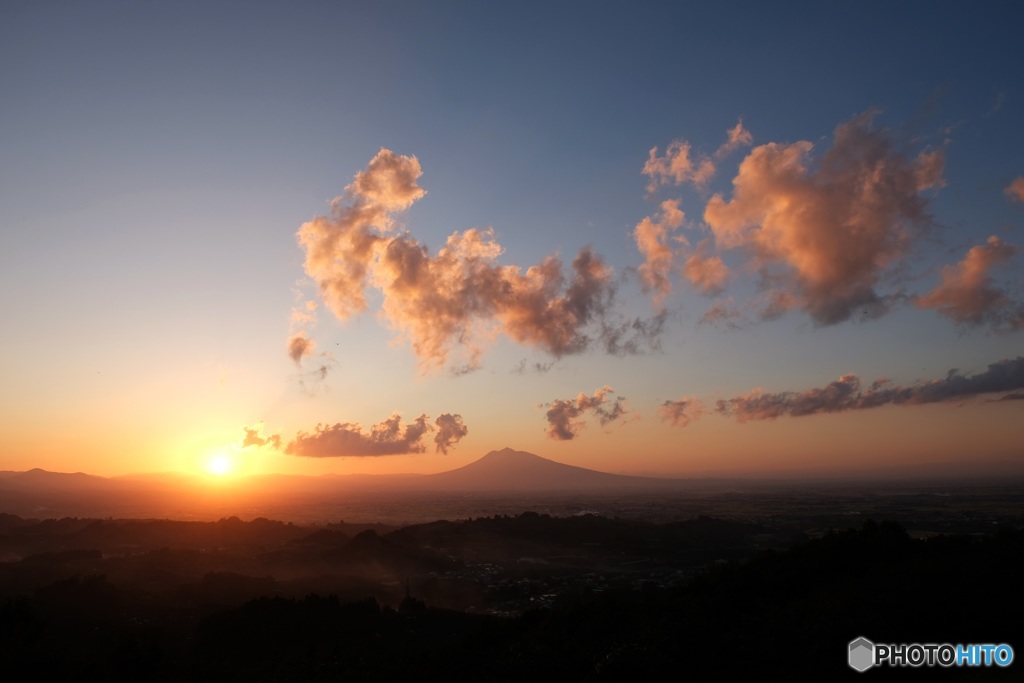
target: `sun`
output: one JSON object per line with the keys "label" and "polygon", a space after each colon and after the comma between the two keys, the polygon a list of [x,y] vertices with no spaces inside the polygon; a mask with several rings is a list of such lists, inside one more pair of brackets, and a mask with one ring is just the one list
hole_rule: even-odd
{"label": "sun", "polygon": [[207,469],[209,473],[218,476],[224,476],[230,473],[233,467],[232,461],[227,455],[220,453],[211,457],[207,464]]}

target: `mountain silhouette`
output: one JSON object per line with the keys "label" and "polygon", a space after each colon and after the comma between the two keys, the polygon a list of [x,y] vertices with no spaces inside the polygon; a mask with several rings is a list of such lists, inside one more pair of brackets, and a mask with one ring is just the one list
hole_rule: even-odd
{"label": "mountain silhouette", "polygon": [[556,462],[527,452],[506,448],[496,451],[491,451],[474,462],[457,469],[435,474],[421,476],[406,483],[407,488],[434,491],[570,491],[651,488],[663,488],[673,480],[611,474]]}

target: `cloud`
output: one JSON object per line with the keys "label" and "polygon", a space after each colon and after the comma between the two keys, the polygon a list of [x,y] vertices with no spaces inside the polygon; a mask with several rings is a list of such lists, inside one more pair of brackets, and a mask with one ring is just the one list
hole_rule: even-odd
{"label": "cloud", "polygon": [[719,294],[725,287],[730,277],[731,273],[720,257],[709,254],[712,248],[711,240],[702,240],[694,251],[685,259],[682,269],[683,274],[700,293],[707,295]]}
{"label": "cloud", "polygon": [[787,415],[795,417],[824,413],[833,413],[879,407],[885,405],[915,405],[947,401],[966,400],[989,393],[1018,391],[1024,388],[1024,356],[991,363],[985,371],[974,375],[964,375],[954,368],[944,378],[921,381],[906,387],[897,386],[887,379],[876,380],[866,390],[862,390],[861,381],[855,374],[847,374],[821,388],[813,388],[800,393],[792,392],[769,393],[759,389],[730,399],[716,401],[716,413],[733,417],[740,422],[751,420],[770,420]]}
{"label": "cloud", "polygon": [[[691,144],[685,140],[675,140],[666,147],[664,156],[658,156],[658,147],[651,148],[648,159],[641,172],[650,179],[646,190],[652,194],[662,185],[680,185],[691,183],[698,187],[703,187],[712,179],[716,172],[714,160],[703,153],[693,158]],[[735,126],[727,131],[727,139],[714,154],[714,159],[719,159],[742,147],[751,145],[753,138],[740,119]]]}
{"label": "cloud", "polygon": [[658,157],[658,147],[653,147],[649,152],[649,157],[642,170],[650,179],[647,189],[649,193],[654,193],[660,185],[692,183],[698,186],[704,186],[715,174],[715,165],[711,159],[703,155],[695,161],[691,156],[691,144],[684,140],[675,140],[666,147],[664,156]]}
{"label": "cloud", "polygon": [[399,413],[393,413],[389,418],[370,428],[369,432],[365,432],[359,423],[337,423],[333,425],[318,424],[312,434],[301,432],[284,448],[286,454],[310,457],[380,456],[419,453],[424,452],[423,438],[432,428],[425,413],[403,427]]}
{"label": "cloud", "polygon": [[315,349],[315,343],[307,337],[304,330],[294,334],[288,339],[287,346],[289,357],[299,366],[303,357],[312,355]]}
{"label": "cloud", "polygon": [[279,450],[282,444],[280,435],[276,434],[263,438],[261,434],[263,426],[262,423],[252,427],[243,427],[245,435],[240,445],[241,448],[246,448],[252,446],[260,447],[265,446],[269,446]]}
{"label": "cloud", "polygon": [[1003,191],[1011,200],[1019,202],[1024,202],[1024,176],[1021,176],[1014,179],[1009,186]]}
{"label": "cloud", "polygon": [[775,306],[764,309],[767,316],[793,308],[804,310],[820,325],[836,324],[867,310],[874,316],[886,310],[893,300],[875,290],[886,273],[895,268],[930,219],[923,191],[940,185],[944,159],[940,151],[923,151],[912,158],[895,146],[887,131],[870,127],[877,111],[869,111],[836,128],[832,146],[815,166],[811,164],[814,145],[806,140],[790,144],[770,143],[753,148],[740,164],[729,201],[717,193],[706,204],[704,217],[720,250],[739,249],[751,256],[749,264],[760,273],[761,285]]}
{"label": "cloud", "polygon": [[435,421],[438,431],[434,438],[435,446],[436,450],[441,452],[447,455],[449,448],[454,446],[460,440],[468,434],[468,429],[464,424],[461,416],[446,413],[439,416]]}
{"label": "cloud", "polygon": [[347,422],[330,425],[318,424],[312,434],[301,431],[286,445],[279,433],[265,437],[261,435],[263,424],[243,428],[245,435],[241,443],[242,448],[253,446],[259,447],[268,446],[291,455],[314,457],[378,456],[421,453],[426,450],[423,440],[426,435],[436,430],[434,441],[436,450],[446,454],[468,433],[468,427],[464,423],[461,415],[446,413],[439,416],[431,426],[428,415],[423,414],[411,422],[403,425],[399,413],[393,413],[390,417],[365,431],[360,424]]}
{"label": "cloud", "polygon": [[367,309],[366,289],[375,288],[382,293],[381,314],[409,342],[424,366],[445,366],[454,352],[458,357],[450,364],[463,372],[476,368],[484,348],[500,333],[520,344],[540,348],[555,357],[582,352],[598,341],[614,302],[615,288],[612,269],[589,248],[582,248],[571,264],[571,276],[566,276],[561,259],[553,255],[527,269],[497,263],[503,250],[491,229],[473,229],[452,233],[435,256],[406,232],[398,231],[392,214],[407,208],[425,193],[416,183],[422,171],[415,157],[398,156],[383,149],[333,203],[331,217],[318,217],[300,226],[297,239],[306,252],[305,270],[317,283],[325,304],[341,321]]}
{"label": "cloud", "polygon": [[664,401],[658,410],[658,414],[663,420],[668,422],[677,427],[686,427],[690,422],[699,418],[703,413],[703,405],[700,401],[693,397],[685,397],[676,401],[668,400]]}
{"label": "cloud", "polygon": [[750,146],[753,141],[753,137],[751,133],[745,129],[741,118],[733,128],[727,131],[727,141],[721,145],[715,153],[715,158],[719,159],[733,152],[742,147]]}
{"label": "cloud", "polygon": [[709,324],[728,329],[737,330],[747,326],[749,322],[747,316],[736,307],[734,300],[730,296],[711,305],[700,319],[698,324]]}
{"label": "cloud", "polygon": [[[675,256],[674,251],[670,244],[670,233],[679,228],[685,219],[684,213],[679,209],[679,200],[664,200],[660,206],[660,215],[656,217],[645,217],[634,229],[633,236],[639,250],[645,261],[638,269],[644,293],[653,293],[653,302],[659,306],[671,291],[672,285],[669,278]],[[676,240],[685,242],[685,238],[679,237]]]}
{"label": "cloud", "polygon": [[616,324],[603,324],[600,336],[601,340],[607,353],[614,356],[640,355],[649,350],[654,351],[660,350],[660,337],[669,313],[664,310],[649,318],[639,317]]}
{"label": "cloud", "polygon": [[594,392],[593,396],[588,396],[581,392],[575,399],[559,399],[552,402],[545,416],[549,424],[547,434],[554,440],[572,440],[585,425],[579,418],[588,412],[594,412],[602,425],[607,425],[628,413],[624,404],[626,398],[619,396],[609,404],[608,396],[614,391],[611,387],[605,386]]}
{"label": "cloud", "polygon": [[1024,305],[1011,299],[1008,294],[997,286],[989,274],[993,268],[1009,261],[1021,249],[1003,241],[998,236],[990,236],[986,244],[972,247],[961,262],[942,268],[940,284],[928,293],[915,299],[915,304],[922,308],[933,308],[956,323],[967,326],[989,325],[992,329],[1006,331],[1024,327]]}

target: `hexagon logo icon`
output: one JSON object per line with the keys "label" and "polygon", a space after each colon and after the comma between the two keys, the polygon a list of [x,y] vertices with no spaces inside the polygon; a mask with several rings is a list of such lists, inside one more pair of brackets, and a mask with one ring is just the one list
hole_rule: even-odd
{"label": "hexagon logo icon", "polygon": [[849,666],[861,673],[874,665],[874,644],[862,636],[849,643],[848,660]]}

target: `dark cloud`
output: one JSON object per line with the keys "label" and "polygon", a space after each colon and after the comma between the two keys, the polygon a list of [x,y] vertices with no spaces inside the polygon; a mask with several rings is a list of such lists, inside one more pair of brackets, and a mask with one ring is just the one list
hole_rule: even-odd
{"label": "dark cloud", "polygon": [[607,354],[618,356],[639,355],[660,350],[660,336],[663,331],[668,315],[667,311],[663,310],[650,318],[637,318],[614,325],[605,323],[602,327],[600,338]]}
{"label": "dark cloud", "polygon": [[546,418],[549,424],[547,433],[553,440],[572,440],[584,425],[580,419],[586,412],[594,412],[602,425],[606,425],[624,416],[628,411],[625,407],[625,397],[619,396],[610,402],[609,397],[613,392],[612,387],[606,386],[595,391],[593,396],[587,396],[581,392],[575,399],[561,399],[553,401],[546,413]]}
{"label": "dark cloud", "polygon": [[437,428],[437,433],[434,438],[435,445],[435,449],[447,455],[449,448],[454,446],[460,440],[468,434],[468,429],[464,424],[461,416],[446,413],[439,416],[435,421]]}
{"label": "dark cloud", "polygon": [[787,415],[794,417],[872,408],[890,404],[911,405],[970,399],[989,393],[1018,391],[1024,388],[1024,356],[991,363],[986,371],[972,375],[964,375],[954,368],[944,378],[920,381],[910,386],[900,387],[885,379],[876,380],[866,390],[862,389],[861,381],[855,374],[847,374],[823,387],[800,392],[769,393],[758,390],[730,399],[716,401],[716,412],[733,417],[740,422],[751,420],[768,420]]}
{"label": "dark cloud", "polygon": [[410,423],[403,425],[399,414],[395,413],[365,433],[359,423],[337,423],[333,425],[318,424],[312,435],[301,431],[284,449],[287,454],[310,457],[380,456],[419,453],[424,452],[423,438],[432,428],[426,415],[421,415]]}

